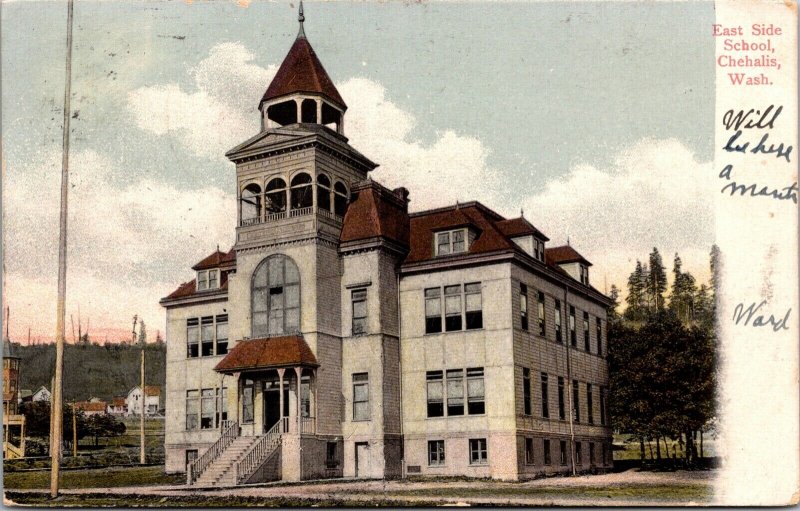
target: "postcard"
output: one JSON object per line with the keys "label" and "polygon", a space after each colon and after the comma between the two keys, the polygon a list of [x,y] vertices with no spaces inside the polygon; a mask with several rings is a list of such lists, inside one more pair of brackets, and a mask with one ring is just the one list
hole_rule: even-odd
{"label": "postcard", "polygon": [[792,0],[464,2],[9,0],[0,5],[2,85],[3,335],[3,488],[5,505],[42,507],[587,506],[790,505],[800,501],[800,444],[798,218],[797,2]]}

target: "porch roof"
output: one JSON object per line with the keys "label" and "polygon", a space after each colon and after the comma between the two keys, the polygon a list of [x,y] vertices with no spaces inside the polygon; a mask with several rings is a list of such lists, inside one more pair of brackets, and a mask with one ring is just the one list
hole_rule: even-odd
{"label": "porch roof", "polygon": [[302,337],[297,335],[283,336],[238,341],[233,348],[215,367],[215,371],[227,374],[244,371],[273,368],[299,366],[307,366],[318,367],[319,365],[312,351]]}

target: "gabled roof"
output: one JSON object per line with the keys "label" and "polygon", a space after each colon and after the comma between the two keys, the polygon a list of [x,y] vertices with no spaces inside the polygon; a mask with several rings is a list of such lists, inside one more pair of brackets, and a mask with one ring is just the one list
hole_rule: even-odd
{"label": "gabled roof", "polygon": [[145,388],[145,395],[148,396],[160,396],[161,394],[161,388],[160,386],[150,385],[146,385]]}
{"label": "gabled roof", "polygon": [[319,94],[346,111],[347,106],[306,38],[301,34],[294,42],[288,53],[266,91],[260,103],[299,92]]}
{"label": "gabled roof", "polygon": [[568,245],[545,249],[545,258],[548,264],[552,265],[567,264],[577,262],[581,262],[589,266],[593,265],[573,248]]}
{"label": "gabled roof", "polygon": [[194,265],[192,269],[197,271],[207,269],[220,267],[225,265],[225,263],[236,262],[236,255],[233,249],[226,253],[217,249],[217,250]]}
{"label": "gabled roof", "polygon": [[233,348],[214,368],[216,372],[228,373],[269,368],[299,366],[311,366],[315,367],[319,365],[312,351],[302,337],[297,335],[263,338],[239,341]]}
{"label": "gabled roof", "polygon": [[373,181],[369,180],[353,186],[351,192],[355,197],[349,205],[346,212],[340,237],[340,242],[345,243],[379,238],[383,238],[397,243],[405,247],[409,246],[409,216],[407,212],[407,203],[408,191],[402,188],[392,191]]}
{"label": "gabled roof", "polygon": [[533,235],[545,241],[549,241],[549,238],[547,237],[527,220],[523,217],[518,217],[497,222],[497,226],[504,235],[511,238],[520,236]]}
{"label": "gabled roof", "polygon": [[77,402],[74,405],[76,409],[84,411],[101,412],[106,412],[106,402],[102,401],[95,402],[87,401]]}
{"label": "gabled roof", "polygon": [[112,402],[112,406],[117,407],[122,407],[127,406],[126,400],[125,397],[113,397]]}

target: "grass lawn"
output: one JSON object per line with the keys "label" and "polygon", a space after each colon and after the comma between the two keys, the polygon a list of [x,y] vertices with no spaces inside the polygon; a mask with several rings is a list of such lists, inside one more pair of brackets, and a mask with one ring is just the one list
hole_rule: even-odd
{"label": "grass lawn", "polygon": [[[170,475],[164,474],[164,466],[149,466],[147,467],[127,467],[100,469],[76,470],[66,470],[61,472],[61,488],[66,489],[105,487],[115,487],[139,485],[150,485],[181,484],[185,482],[185,475],[178,474]],[[25,471],[4,473],[3,478],[3,485],[5,489],[48,489],[50,484],[50,471]]]}
{"label": "grass lawn", "polygon": [[[615,434],[613,440],[615,447],[613,452],[614,460],[640,460],[640,446],[638,440],[629,440],[631,435],[623,434]],[[703,446],[703,455],[706,457],[713,457],[717,455],[715,442],[711,435],[705,435]],[[677,441],[673,441],[668,439],[667,444],[669,448],[669,456],[671,457],[673,453],[673,447],[675,447],[678,457],[683,457],[683,452]],[[647,458],[650,459],[650,447],[655,457],[656,450],[655,441],[649,443],[645,443],[645,453]],[[665,458],[667,457],[662,439],[661,446],[661,455]],[[618,445],[623,445],[624,449],[617,450]],[[699,442],[697,445],[699,455]]]}

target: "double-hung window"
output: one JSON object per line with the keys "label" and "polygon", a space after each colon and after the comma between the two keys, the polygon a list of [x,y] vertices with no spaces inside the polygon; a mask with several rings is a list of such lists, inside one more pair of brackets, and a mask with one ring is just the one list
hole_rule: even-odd
{"label": "double-hung window", "polygon": [[216,390],[210,388],[210,389],[201,389],[201,408],[200,429],[214,429],[214,424],[216,412]]}
{"label": "double-hung window", "polygon": [[593,389],[591,383],[586,383],[587,393],[587,420],[589,424],[594,424],[593,403]]}
{"label": "double-hung window", "polygon": [[465,228],[458,229],[449,231],[439,232],[435,234],[436,255],[439,256],[466,252],[467,248],[467,229]]}
{"label": "double-hung window", "polygon": [[364,421],[370,419],[369,400],[369,386],[368,373],[355,373],[352,375],[353,385],[353,421]]}
{"label": "double-hung window", "polygon": [[582,442],[577,441],[576,443],[575,441],[575,462],[576,466],[580,466],[583,464],[582,459]]}
{"label": "double-hung window", "polygon": [[560,442],[560,464],[563,465],[567,465],[567,442],[563,440],[561,441]]}
{"label": "double-hung window", "polygon": [[539,335],[544,337],[546,331],[545,326],[545,296],[543,292],[538,292],[538,308],[537,313],[538,319]]}
{"label": "double-hung window", "polygon": [[545,373],[541,373],[541,392],[542,414],[542,418],[549,418],[549,400],[548,379],[548,375]]}
{"label": "double-hung window", "polygon": [[199,352],[200,331],[198,318],[187,319],[187,358],[194,358],[199,357],[200,351]]}
{"label": "double-hung window", "polygon": [[555,300],[555,308],[554,312],[555,314],[555,330],[556,342],[561,343],[562,341],[562,332],[561,309],[561,304],[559,300]]}
{"label": "double-hung window", "polygon": [[479,329],[483,327],[482,320],[482,304],[481,287],[480,283],[468,283],[464,285],[466,309],[465,314],[466,330]]}
{"label": "double-hung window", "polygon": [[589,463],[591,467],[595,466],[595,443],[591,442],[589,444]]}
{"label": "double-hung window", "polygon": [[579,383],[577,380],[573,380],[572,391],[572,396],[573,418],[574,422],[580,422],[580,417],[579,394]]}
{"label": "double-hung window", "polygon": [[484,372],[484,368],[467,368],[467,375],[468,412],[470,415],[485,414],[485,397]]}
{"label": "double-hung window", "polygon": [[565,420],[566,417],[565,412],[565,392],[564,381],[563,377],[558,377],[558,396],[559,418],[561,420]]}
{"label": "double-hung window", "polygon": [[428,463],[430,466],[443,465],[445,464],[445,444],[444,440],[434,440],[428,442]]}
{"label": "double-hung window", "polygon": [[486,438],[481,438],[477,439],[469,439],[470,457],[470,464],[487,464],[488,460],[487,443]]}
{"label": "double-hung window", "polygon": [[444,286],[445,304],[445,331],[453,331],[462,330],[462,306],[461,285],[456,285],[452,286]]}
{"label": "double-hung window", "polygon": [[200,394],[199,390],[186,390],[186,430],[193,430],[198,429],[199,425],[200,399]]}
{"label": "double-hung window", "polygon": [[228,416],[227,411],[227,387],[216,388],[217,396],[216,423],[216,427],[221,427],[222,421],[226,421]]}
{"label": "double-hung window", "polygon": [[584,348],[586,352],[591,352],[590,341],[589,313],[584,311],[583,316],[583,320],[584,342]]}
{"label": "double-hung window", "polygon": [[520,284],[520,325],[523,330],[528,330],[528,305],[527,286],[524,284]]}
{"label": "double-hung window", "polygon": [[531,383],[530,368],[523,368],[523,405],[524,415],[531,415]]}
{"label": "double-hung window", "polygon": [[210,270],[206,270],[198,271],[197,276],[197,290],[200,291],[219,289],[219,269],[212,269]]}
{"label": "double-hung window", "polygon": [[525,454],[526,464],[533,465],[535,460],[534,451],[534,439],[526,436],[525,441]]}
{"label": "double-hung window", "polygon": [[544,465],[551,465],[552,461],[551,460],[551,445],[549,439],[543,439],[543,461]]}
{"label": "double-hung window", "polygon": [[201,318],[201,356],[213,356],[214,352],[214,317],[211,316]]}
{"label": "double-hung window", "polygon": [[243,383],[242,392],[242,423],[253,423],[254,419],[254,381],[250,379],[245,379]]}
{"label": "double-hung window", "polygon": [[460,369],[446,371],[447,393],[447,416],[453,416],[464,415],[465,410],[464,403],[464,371]]}
{"label": "double-hung window", "polygon": [[443,401],[444,397],[443,380],[443,371],[428,371],[426,374],[427,398],[427,417],[440,417],[444,416],[444,408]]}
{"label": "double-hung window", "polygon": [[352,336],[367,334],[367,289],[358,289],[352,291],[351,295],[352,311]]}
{"label": "double-hung window", "polygon": [[216,315],[216,355],[223,355],[228,353],[228,317],[226,313],[225,315]]}
{"label": "double-hung window", "polygon": [[603,356],[602,347],[602,320],[598,317],[596,320],[596,325],[597,347],[597,352],[598,356]]}
{"label": "double-hung window", "polygon": [[570,339],[572,347],[577,347],[576,321],[576,312],[574,306],[569,306],[569,321]]}
{"label": "double-hung window", "polygon": [[442,309],[441,288],[429,288],[424,291],[425,297],[426,333],[438,333],[442,331]]}
{"label": "double-hung window", "polygon": [[599,397],[600,401],[599,406],[600,404],[600,425],[607,425],[606,406],[606,394],[605,387],[600,386],[600,395]]}

